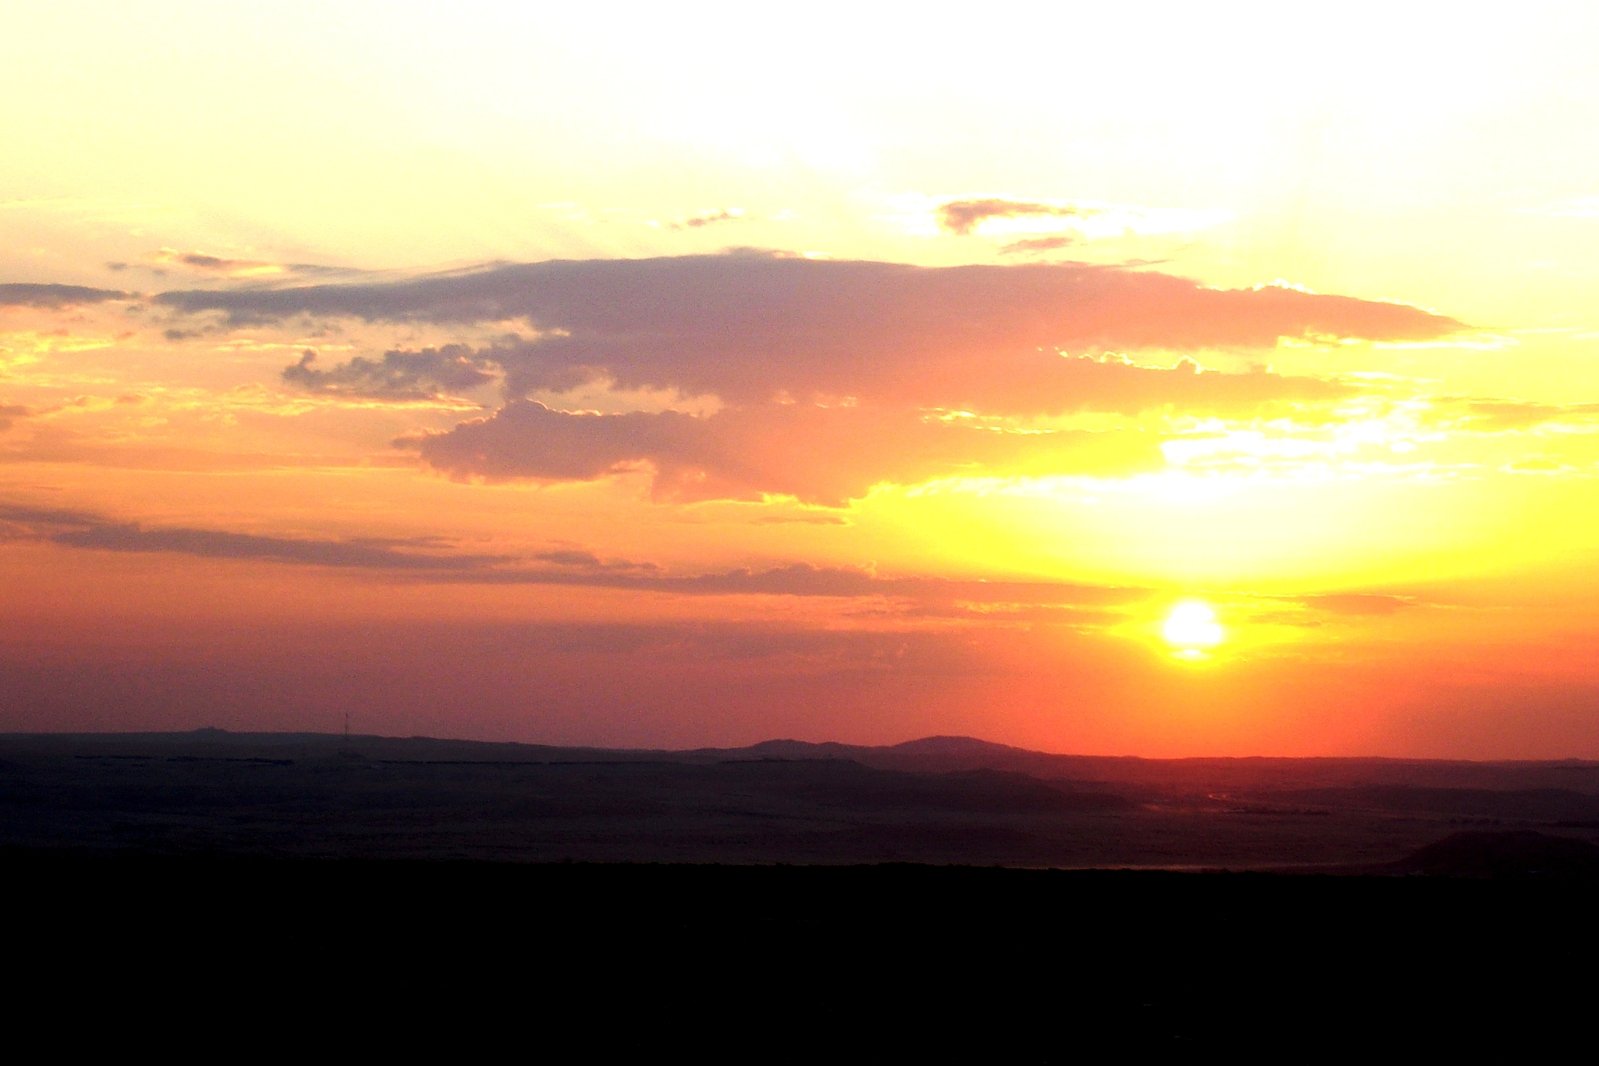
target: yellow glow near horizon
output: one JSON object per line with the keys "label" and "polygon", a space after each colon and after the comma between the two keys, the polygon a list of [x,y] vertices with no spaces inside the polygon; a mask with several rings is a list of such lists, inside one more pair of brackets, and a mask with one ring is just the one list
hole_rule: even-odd
{"label": "yellow glow near horizon", "polygon": [[[854,509],[859,529],[892,529],[900,552],[915,555],[919,566],[963,568],[1003,559],[1010,572],[1135,586],[1288,588],[1324,591],[1412,580],[1421,572],[1431,581],[1514,571],[1576,549],[1585,528],[1555,481],[1478,471],[1458,473],[1425,469],[1327,470],[1321,478],[1172,470],[1122,477],[951,478],[910,489],[881,488]],[[1527,514],[1549,515],[1545,536],[1532,542],[1519,532]]]}

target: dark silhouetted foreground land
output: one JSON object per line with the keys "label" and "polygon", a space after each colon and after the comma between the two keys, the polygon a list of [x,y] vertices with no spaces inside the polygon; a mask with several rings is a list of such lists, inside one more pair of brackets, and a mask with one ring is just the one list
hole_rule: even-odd
{"label": "dark silhouetted foreground land", "polygon": [[[202,733],[174,736],[0,738],[0,859],[7,888],[15,1019],[71,1015],[76,1046],[224,1052],[238,1047],[479,1057],[509,1053],[560,1062],[687,1058],[703,1061],[1058,1061],[1203,1052],[1256,1061],[1323,1061],[1492,1051],[1539,1057],[1590,1025],[1599,785],[1595,764],[1481,764],[1348,760],[1151,761],[1057,757],[950,739],[876,750],[774,743],[736,752],[600,752],[427,741]],[[1202,874],[1127,868],[1132,865],[1229,870]]]}
{"label": "dark silhouetted foreground land", "polygon": [[776,742],[745,749],[681,752],[602,751],[430,740],[201,732],[180,735],[0,736],[0,846],[124,854],[517,861],[848,864],[894,862],[1072,868],[1369,868],[1396,861],[1461,830],[1526,830],[1587,842],[1599,837],[1599,763],[1473,763],[1356,759],[1149,760],[1053,756],[958,738],[938,738],[882,749]]}

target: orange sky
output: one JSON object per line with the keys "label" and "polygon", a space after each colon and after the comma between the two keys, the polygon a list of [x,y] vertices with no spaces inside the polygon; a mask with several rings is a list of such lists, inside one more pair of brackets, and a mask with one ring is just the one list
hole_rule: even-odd
{"label": "orange sky", "polygon": [[[175,2],[157,20],[117,4],[24,2],[0,51],[0,527],[0,730],[231,728],[360,731],[630,746],[734,745],[776,737],[880,743],[945,732],[1083,753],[1599,757],[1599,311],[1596,20],[1586,4],[1532,4],[1493,18],[1406,4],[1284,12],[1279,4],[1141,5],[1051,17],[1001,3],[980,26],[855,7],[762,23],[730,5],[694,4],[657,16],[337,2],[251,13]],[[1215,614],[1203,640],[1164,625],[1185,599]]]}

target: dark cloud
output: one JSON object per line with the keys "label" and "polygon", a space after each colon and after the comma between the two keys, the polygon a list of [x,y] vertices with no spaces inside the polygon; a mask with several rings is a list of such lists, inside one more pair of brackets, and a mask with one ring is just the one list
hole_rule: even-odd
{"label": "dark cloud", "polygon": [[1059,250],[1077,242],[1074,238],[1062,235],[1021,240],[1004,245],[1000,250],[1002,254],[1036,253]]}
{"label": "dark cloud", "polygon": [[16,418],[24,417],[29,413],[29,409],[20,405],[0,405],[0,430],[5,430],[10,428]]}
{"label": "dark cloud", "polygon": [[674,224],[674,228],[701,228],[718,223],[738,220],[743,217],[742,212],[733,210],[724,209],[713,212],[708,212],[692,216]]}
{"label": "dark cloud", "polygon": [[418,449],[426,463],[457,478],[591,480],[649,464],[657,498],[687,500],[720,498],[759,499],[768,494],[787,494],[808,502],[839,506],[884,481],[908,484],[973,470],[1115,473],[1158,468],[1162,459],[1154,440],[1118,439],[1119,454],[1110,455],[1100,435],[1079,432],[1011,433],[957,421],[933,420],[908,409],[782,404],[729,408],[703,418],[675,411],[602,414],[563,412],[532,401],[514,400],[489,417],[466,422],[447,432],[410,438],[398,443]]}
{"label": "dark cloud", "polygon": [[542,332],[538,337],[477,352],[474,361],[504,366],[514,396],[599,380],[623,389],[669,389],[741,403],[766,403],[781,395],[797,399],[854,397],[878,402],[1011,413],[1043,413],[1096,406],[1094,387],[1142,378],[1135,367],[1075,365],[1057,352],[1271,348],[1282,337],[1329,336],[1382,339],[1432,338],[1461,328],[1457,322],[1412,307],[1279,289],[1217,290],[1157,272],[1067,263],[929,268],[870,262],[836,262],[742,254],[664,259],[542,263],[394,283],[305,286],[271,290],[166,292],[158,300],[184,309],[221,311],[242,321],[304,314],[349,314],[374,319],[457,321],[525,318]]}
{"label": "dark cloud", "polygon": [[164,247],[153,259],[157,263],[175,265],[198,272],[234,276],[258,276],[283,274],[296,275],[340,274],[340,269],[316,264],[285,263],[263,260],[224,257],[198,252],[184,252]]}
{"label": "dark cloud", "polygon": [[991,198],[947,202],[937,209],[940,227],[954,234],[967,235],[983,222],[992,218],[1033,217],[1078,217],[1089,216],[1099,213],[1094,209],[1075,206]]}
{"label": "dark cloud", "polygon": [[258,261],[223,258],[201,253],[184,253],[172,252],[161,255],[161,261],[175,263],[201,270],[214,271],[231,271],[269,266],[265,262]]}
{"label": "dark cloud", "polygon": [[55,543],[72,547],[128,552],[168,552],[208,558],[235,559],[262,559],[345,568],[425,570],[429,571],[476,570],[504,561],[500,556],[420,553],[356,541],[288,538],[189,528],[146,529],[135,525],[103,524],[57,534],[50,538]]}
{"label": "dark cloud", "polygon": [[[732,359],[764,392],[793,385],[782,378],[804,374],[824,381],[799,386],[839,391],[888,356],[896,374],[958,355],[982,367],[993,354],[1038,348],[1101,351],[1273,346],[1281,338],[1307,335],[1390,340],[1432,339],[1462,329],[1459,322],[1409,306],[1277,288],[1222,290],[1156,271],[1074,263],[1036,263],[932,268],[868,261],[818,260],[749,251],[730,254],[631,260],[556,261],[505,265],[399,281],[366,281],[259,289],[170,291],[155,297],[157,303],[188,312],[221,312],[240,325],[304,315],[348,315],[370,320],[456,323],[527,319],[544,334],[538,345],[542,362],[607,368],[629,385],[692,383],[711,365]],[[731,370],[717,376],[727,386]]]}
{"label": "dark cloud", "polygon": [[345,568],[450,572],[467,572],[484,569],[505,562],[508,557],[440,552],[436,541],[305,539],[180,527],[151,529],[85,512],[0,502],[0,521],[12,527],[11,538],[32,537],[67,547],[123,552],[160,552],[221,559],[256,559]]}
{"label": "dark cloud", "polygon": [[360,356],[328,369],[317,368],[315,351],[305,350],[299,362],[283,369],[282,376],[285,382],[313,392],[395,399],[414,398],[436,398],[448,393],[465,391],[495,381],[499,376],[492,361],[463,345],[449,345],[417,351],[388,350],[379,361]]}
{"label": "dark cloud", "polygon": [[[186,312],[221,312],[237,323],[320,314],[441,324],[522,319],[537,333],[472,350],[458,345],[356,359],[324,369],[307,358],[285,370],[284,379],[307,388],[385,396],[419,396],[480,384],[501,371],[509,403],[497,415],[414,441],[427,462],[458,477],[592,479],[645,463],[655,468],[657,493],[678,498],[787,494],[816,502],[857,497],[876,483],[980,469],[986,463],[1074,468],[1060,436],[1034,437],[936,421],[927,412],[972,412],[989,418],[1024,418],[1094,410],[1130,414],[1168,406],[1199,414],[1254,415],[1263,405],[1328,400],[1351,391],[1337,382],[1267,373],[1201,373],[1192,361],[1163,369],[1095,355],[1108,352],[1270,349],[1284,337],[1431,338],[1463,328],[1457,322],[1413,307],[1275,288],[1220,290],[1156,271],[1069,262],[930,268],[875,262],[814,260],[748,251],[723,255],[507,265],[401,281],[162,293],[159,302]],[[598,415],[573,414],[527,402],[533,395],[565,393],[584,385],[717,398],[721,410],[702,418],[671,410]]]}
{"label": "dark cloud", "polygon": [[543,264],[493,266],[402,281],[355,281],[267,288],[198,289],[169,291],[155,296],[155,303],[186,313],[221,312],[232,325],[261,325],[298,316],[354,316],[369,321],[435,322],[444,324],[487,321],[529,316],[534,309],[518,306],[531,301],[529,285],[536,285],[544,272],[558,277],[563,261]]}
{"label": "dark cloud", "polygon": [[130,298],[131,294],[122,291],[61,284],[0,283],[0,306],[20,306],[49,309],[56,309],[78,305]]}
{"label": "dark cloud", "polygon": [[46,531],[63,527],[79,527],[105,522],[102,518],[88,512],[64,508],[44,508],[10,502],[0,502],[0,521],[12,523],[29,530]]}
{"label": "dark cloud", "polygon": [[534,561],[586,572],[611,574],[624,573],[652,573],[660,570],[656,564],[635,562],[627,560],[602,560],[592,552],[579,549],[557,549],[534,553],[531,557]]}

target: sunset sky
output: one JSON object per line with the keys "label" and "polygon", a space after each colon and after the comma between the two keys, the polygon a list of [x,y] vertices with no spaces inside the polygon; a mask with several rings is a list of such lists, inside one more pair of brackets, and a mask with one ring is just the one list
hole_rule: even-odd
{"label": "sunset sky", "polygon": [[744,5],[454,5],[336,0],[256,6],[25,1],[8,6],[0,74],[0,731],[194,729],[353,731],[631,747],[736,745],[777,737],[879,744],[956,733],[1055,752],[1157,755],[1357,755],[1599,759],[1599,9],[1587,3],[1452,7],[1428,3],[1018,5],[815,4],[761,13]]}

